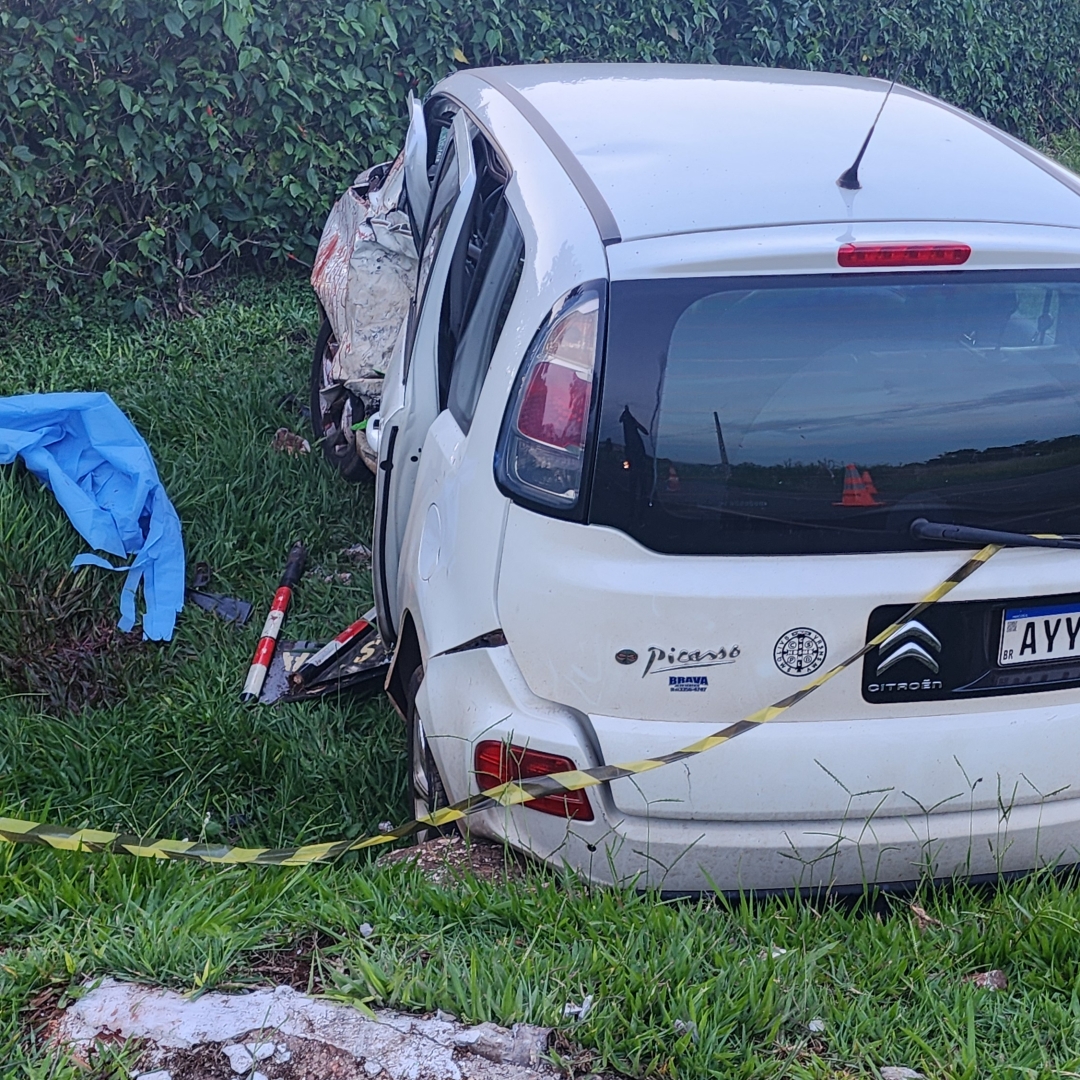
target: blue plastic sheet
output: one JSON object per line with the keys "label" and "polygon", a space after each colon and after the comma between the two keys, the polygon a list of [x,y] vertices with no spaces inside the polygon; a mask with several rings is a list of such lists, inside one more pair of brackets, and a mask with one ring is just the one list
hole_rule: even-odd
{"label": "blue plastic sheet", "polygon": [[146,638],[169,641],[184,600],[185,564],[180,521],[162,486],[150,450],[133,425],[106,393],[53,393],[0,398],[0,464],[10,464],[20,455],[29,470],[50,488],[78,532],[93,547],[119,557],[136,556],[130,564],[116,567],[101,557],[87,554],[75,558],[73,566],[92,565],[128,572],[120,602],[120,630],[132,630],[136,620],[136,592],[142,584],[145,610],[141,624]]}

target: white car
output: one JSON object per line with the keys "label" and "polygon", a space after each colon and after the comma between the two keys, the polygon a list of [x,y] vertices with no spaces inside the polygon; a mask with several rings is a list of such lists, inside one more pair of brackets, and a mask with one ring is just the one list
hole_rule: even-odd
{"label": "white car", "polygon": [[[412,109],[403,180],[418,256],[415,298],[385,373],[379,415],[367,428],[378,457],[374,584],[381,630],[397,646],[388,689],[410,724],[416,806],[431,809],[511,778],[648,758],[682,747],[797,690],[857,650],[983,545],[982,529],[1019,534],[1080,533],[1080,178],[982,121],[916,91],[870,79],[745,67],[545,65],[458,71]],[[844,886],[999,873],[1080,859],[1080,550],[1008,546],[946,597],[775,721],[683,762],[586,790],[475,814],[467,827],[592,877],[678,891]],[[920,520],[975,529],[947,539]]]}

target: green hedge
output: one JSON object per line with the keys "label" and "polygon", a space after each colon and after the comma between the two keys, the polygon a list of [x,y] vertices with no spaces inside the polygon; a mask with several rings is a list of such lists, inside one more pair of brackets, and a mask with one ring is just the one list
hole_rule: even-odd
{"label": "green hedge", "polygon": [[238,256],[259,263],[291,257],[309,260],[329,204],[357,170],[394,153],[403,135],[404,101],[410,89],[422,93],[454,66],[582,59],[682,61],[763,64],[888,75],[900,69],[904,82],[922,87],[1033,141],[1069,127],[1080,111],[1076,58],[1080,57],[1080,2],[1069,0],[689,0],[477,0],[453,7],[436,0],[337,2],[330,0],[6,0],[0,18],[0,297],[42,289],[66,291],[84,281],[120,288],[139,303]]}

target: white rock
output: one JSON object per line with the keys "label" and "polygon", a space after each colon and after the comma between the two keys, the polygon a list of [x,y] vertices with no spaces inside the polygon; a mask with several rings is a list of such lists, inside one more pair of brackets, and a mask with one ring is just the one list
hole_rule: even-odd
{"label": "white rock", "polygon": [[374,932],[373,928],[370,923],[364,922],[358,929],[360,934],[364,939],[371,937]]}
{"label": "white rock", "polygon": [[880,1070],[882,1080],[925,1080],[924,1076],[916,1070],[909,1067],[899,1066],[883,1066]]}
{"label": "white rock", "polygon": [[146,1072],[135,1074],[134,1080],[172,1080],[171,1073],[166,1070],[157,1070],[150,1072]]}
{"label": "white rock", "polygon": [[[246,1044],[263,1045],[252,1032],[274,1032],[273,1041],[279,1048],[285,1040],[304,1039],[339,1050],[366,1064],[365,1071],[355,1070],[364,1080],[417,1080],[554,1080],[555,1074],[541,1061],[526,1065],[501,1064],[470,1053],[465,1060],[454,1036],[468,1032],[471,1027],[443,1018],[411,1016],[380,1009],[373,1015],[348,1005],[302,994],[288,987],[258,989],[240,995],[209,992],[193,1000],[173,991],[104,979],[96,984],[87,984],[85,994],[66,1008],[55,1029],[58,1044],[72,1050],[87,1050],[106,1028],[125,1039],[153,1045],[157,1051],[190,1050],[212,1044],[223,1049],[218,1071],[228,1062],[235,1080],[250,1080],[255,1067],[273,1074],[292,1065],[272,1066],[273,1055],[257,1065]],[[515,1046],[521,1041],[523,1024],[509,1033]],[[575,1008],[585,1012],[586,1001]]]}
{"label": "white rock", "polygon": [[278,1044],[275,1051],[274,1060],[279,1063],[288,1063],[291,1059],[291,1052],[285,1044]]}
{"label": "white rock", "polygon": [[814,1018],[808,1022],[808,1030],[812,1033],[820,1033],[824,1032],[826,1026],[824,1020],[820,1018]]}
{"label": "white rock", "polygon": [[690,1033],[693,1042],[698,1042],[698,1032],[696,1022],[692,1021],[685,1021],[677,1018],[674,1023],[674,1031],[678,1034],[683,1034]]}
{"label": "white rock", "polygon": [[270,1042],[268,1043],[250,1043],[244,1044],[244,1047],[251,1056],[254,1062],[262,1061],[270,1057],[275,1053],[276,1047],[274,1043]]}
{"label": "white rock", "polygon": [[245,1074],[250,1072],[254,1064],[254,1057],[246,1047],[240,1044],[230,1044],[222,1047],[222,1052],[228,1058],[230,1066],[236,1074]]}
{"label": "white rock", "polygon": [[268,1080],[268,1077],[264,1073],[256,1071],[251,1074],[250,1080]]}
{"label": "white rock", "polygon": [[567,1003],[564,1007],[563,1013],[564,1017],[576,1017],[580,1020],[583,1020],[591,1010],[594,1002],[594,996],[590,994],[585,996],[581,1004]]}

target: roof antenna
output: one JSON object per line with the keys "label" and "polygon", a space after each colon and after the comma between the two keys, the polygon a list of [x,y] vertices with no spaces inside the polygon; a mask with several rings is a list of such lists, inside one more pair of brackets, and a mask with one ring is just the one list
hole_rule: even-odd
{"label": "roof antenna", "polygon": [[878,121],[897,81],[902,70],[902,67],[894,77],[887,90],[872,124],[852,165],[837,178],[836,183],[843,190],[860,190],[862,186],[859,179],[858,172],[862,159],[873,135]]}

